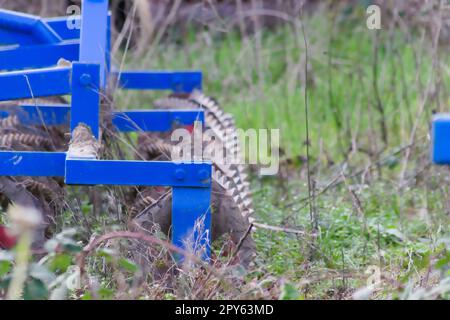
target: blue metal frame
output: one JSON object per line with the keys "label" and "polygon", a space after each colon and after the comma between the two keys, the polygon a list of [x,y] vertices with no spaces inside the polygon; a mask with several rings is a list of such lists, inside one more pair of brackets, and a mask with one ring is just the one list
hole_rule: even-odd
{"label": "blue metal frame", "polygon": [[166,161],[133,161],[111,160],[92,160],[76,159],[66,158],[66,183],[74,185],[115,185],[128,186],[126,185],[151,186],[188,187],[208,188],[212,184],[209,177],[211,174],[211,167],[210,163],[177,163]]}
{"label": "blue metal frame", "polygon": [[[80,123],[87,124],[98,139],[100,135],[100,96],[108,84],[107,77],[117,77],[122,89],[137,90],[169,90],[177,92],[188,92],[202,88],[202,73],[194,71],[164,71],[152,72],[138,71],[110,72],[110,16],[108,12],[108,0],[83,0],[82,16],[74,19],[81,19],[81,30],[68,29],[67,18],[42,19],[37,17],[0,9],[0,45],[9,45],[0,49],[0,70],[9,71],[0,73],[0,101],[71,94],[71,105],[22,105],[13,110],[0,111],[0,119],[14,112],[23,124],[70,125],[71,131]],[[0,151],[0,176],[53,176],[64,177],[67,184],[84,185],[132,185],[172,187],[173,201],[172,207],[173,221],[172,235],[174,244],[183,248],[194,245],[196,250],[201,246],[203,258],[209,259],[211,232],[211,184],[212,166],[210,162],[189,163],[87,159],[72,159],[64,152],[34,152]],[[138,110],[122,112],[113,112],[113,123],[121,132],[144,131],[169,131],[175,125],[189,125],[196,121],[204,121],[204,112],[199,110]],[[54,67],[61,57],[74,63],[70,67]],[[203,223],[203,230],[194,228],[200,219]]]}

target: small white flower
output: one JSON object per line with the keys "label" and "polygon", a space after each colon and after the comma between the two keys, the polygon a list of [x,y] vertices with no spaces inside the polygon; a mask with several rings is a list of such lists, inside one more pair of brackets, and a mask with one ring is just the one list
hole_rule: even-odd
{"label": "small white flower", "polygon": [[37,228],[42,222],[42,215],[40,211],[33,207],[27,207],[13,203],[9,206],[8,211],[8,215],[11,221],[12,229],[16,234],[20,234],[26,231],[32,230]]}

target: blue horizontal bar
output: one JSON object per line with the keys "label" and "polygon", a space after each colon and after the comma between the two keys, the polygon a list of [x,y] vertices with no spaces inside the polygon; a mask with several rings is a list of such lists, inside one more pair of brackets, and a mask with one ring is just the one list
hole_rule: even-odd
{"label": "blue horizontal bar", "polygon": [[134,132],[138,131],[149,132],[163,132],[171,130],[174,125],[191,125],[196,121],[200,121],[204,123],[204,111],[199,109],[197,110],[178,110],[174,111],[166,110],[145,110],[121,112],[115,112],[113,118],[113,123],[120,132]]}
{"label": "blue horizontal bar", "polygon": [[[113,123],[120,132],[162,132],[171,130],[174,125],[191,125],[196,121],[200,121],[204,123],[204,111],[200,109],[194,110],[138,110],[122,112],[113,112]],[[21,123],[28,125],[69,125],[70,119],[70,107],[67,105],[22,105],[17,108],[17,114]],[[0,119],[8,117],[10,113],[5,111],[0,115]]]}
{"label": "blue horizontal bar", "polygon": [[[44,106],[40,105],[36,106],[34,105],[21,105],[15,108],[18,111],[14,110],[14,114],[17,114],[21,123],[25,125],[45,125],[49,126],[56,125],[70,125],[70,107],[67,105],[61,104],[63,105],[52,105]],[[9,116],[9,112],[7,115],[2,118]]]}
{"label": "blue horizontal bar", "polygon": [[24,46],[36,45],[37,43],[35,39],[28,34],[26,33],[21,33],[11,32],[10,30],[4,29],[0,27],[0,46],[15,46],[19,45]]}
{"label": "blue horizontal bar", "polygon": [[0,30],[2,30],[0,41],[1,44],[19,44],[21,45],[34,43],[35,44],[41,43],[44,44],[57,43],[63,40],[56,34],[48,24],[39,17],[23,13],[0,9]]}
{"label": "blue horizontal bar", "polygon": [[179,164],[171,162],[147,161],[127,161],[105,160],[89,160],[73,159],[67,158],[66,163],[66,183],[73,185],[97,185],[152,186],[185,187],[209,187],[211,184],[211,163],[197,163]]}
{"label": "blue horizontal bar", "polygon": [[152,71],[127,71],[125,72],[114,72],[113,74],[117,77],[122,88],[132,90],[171,90],[177,92],[184,92],[189,93],[196,89],[202,90],[202,73],[198,71],[180,71],[176,72]]}
{"label": "blue horizontal bar", "polygon": [[432,142],[433,146],[432,151],[432,159],[434,163],[439,164],[443,164],[450,165],[450,114],[440,114],[435,116],[433,120],[432,131]]}
{"label": "blue horizontal bar", "polygon": [[62,42],[62,43],[46,45],[24,46],[0,49],[0,70],[17,70],[29,68],[39,68],[55,66],[61,57],[69,61],[77,61],[79,57],[79,42]]}
{"label": "blue horizontal bar", "polygon": [[19,99],[26,99],[40,97],[52,96],[69,94],[71,91],[71,68],[50,68],[48,69],[38,69],[22,71],[0,73],[0,101],[3,101]]}
{"label": "blue horizontal bar", "polygon": [[37,177],[41,176],[58,177],[64,177],[65,173],[65,165],[66,153],[52,152],[24,152],[4,151],[0,151],[0,176],[33,176]]}

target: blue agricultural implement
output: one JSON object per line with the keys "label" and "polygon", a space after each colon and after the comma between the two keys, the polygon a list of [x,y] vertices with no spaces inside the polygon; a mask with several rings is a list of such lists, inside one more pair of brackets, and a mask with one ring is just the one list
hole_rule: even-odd
{"label": "blue agricultural implement", "polygon": [[[5,108],[0,111],[0,121],[8,121],[14,113],[17,117],[14,121],[21,126],[42,126],[46,128],[63,125],[70,127],[71,141],[75,141],[74,133],[81,127],[87,129],[94,141],[101,143],[102,133],[101,122],[103,117],[108,117],[117,132],[169,132],[175,126],[190,126],[197,122],[208,123],[208,118],[225,126],[231,123],[230,118],[216,110],[215,102],[199,93],[202,88],[202,73],[197,71],[118,71],[113,67],[110,51],[110,17],[107,0],[83,0],[81,16],[44,19],[39,17],[0,9],[0,109],[3,103],[12,101],[16,103],[13,108]],[[159,186],[171,188],[171,238],[176,246],[189,250],[201,249],[200,254],[209,260],[212,229],[212,189],[216,183],[227,191],[230,198],[247,219],[252,212],[250,200],[240,192],[248,190],[246,178],[238,166],[235,174],[226,170],[214,172],[214,163],[203,159],[187,162],[121,160],[102,159],[95,153],[82,154],[71,152],[71,144],[68,150],[37,151],[33,150],[20,151],[4,147],[0,152],[0,177],[59,177],[67,185],[107,185],[153,187]],[[173,92],[172,98],[166,99],[161,109],[118,111],[103,109],[103,98],[112,87],[117,85],[119,90],[167,90]],[[66,102],[48,103],[48,97],[69,96]],[[186,239],[193,236],[196,248],[187,247]],[[170,109],[172,102],[177,108],[181,100],[188,108]],[[181,98],[191,96],[197,93],[198,101]],[[237,231],[230,227],[225,227],[220,233]],[[202,221],[202,229],[196,228],[198,221]],[[9,131],[2,138],[12,137]],[[39,140],[36,144],[43,144],[46,140]],[[241,238],[244,233],[241,229],[238,234]],[[227,179],[234,183],[235,188],[231,186]],[[8,188],[3,186],[0,194]]]}

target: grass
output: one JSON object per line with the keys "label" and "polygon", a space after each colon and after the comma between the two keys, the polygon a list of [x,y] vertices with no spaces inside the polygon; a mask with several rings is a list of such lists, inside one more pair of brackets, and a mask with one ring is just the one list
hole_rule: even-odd
{"label": "grass", "polygon": [[[221,298],[349,299],[356,292],[358,297],[385,298],[449,298],[450,199],[448,169],[431,166],[429,159],[429,123],[433,111],[444,111],[450,102],[449,49],[444,43],[434,47],[427,30],[412,25],[407,32],[391,25],[378,32],[366,29],[363,11],[319,11],[303,21],[308,43],[308,82],[305,78],[306,54],[300,28],[287,25],[261,32],[261,47],[258,51],[258,37],[251,35],[244,37],[238,32],[218,33],[211,30],[168,35],[174,40],[158,44],[144,57],[136,57],[129,52],[125,60],[125,69],[202,69],[205,75],[205,93],[217,98],[223,107],[234,115],[240,128],[280,128],[283,157],[280,175],[272,177],[253,177],[252,185],[257,221],[264,224],[299,230],[303,235],[258,228],[254,233],[258,254],[254,267],[248,274],[238,273],[243,285],[239,295],[223,284],[222,290],[214,290],[216,283],[198,281],[198,275],[181,274],[175,290],[167,292],[152,283],[139,297],[172,299],[211,297],[196,291],[199,287],[205,291],[217,291],[212,297]],[[116,298],[123,285],[131,282],[134,267],[123,258],[114,258],[114,253],[105,249],[89,262],[89,272],[99,277],[99,298]],[[90,204],[81,204],[78,211],[65,213],[64,229],[82,225],[84,238],[89,238],[89,234],[121,229],[124,218],[105,213],[94,217]],[[117,92],[117,106],[149,108],[149,101],[160,94]],[[315,199],[309,199],[305,161],[307,143],[311,148],[311,170]],[[52,253],[53,270],[68,268],[67,254]],[[306,141],[305,124],[305,89],[308,93],[310,141]],[[61,236],[58,241],[70,248],[70,253],[77,252],[77,244]],[[372,288],[367,282],[380,271],[380,282]],[[72,293],[72,298],[93,298],[90,292],[80,296]],[[386,130],[387,141],[383,141],[383,126]],[[439,294],[431,293],[431,288],[440,289]],[[311,201],[314,210],[312,219],[309,205]],[[356,290],[367,288],[371,294]],[[317,220],[317,232],[312,226]],[[123,248],[115,242],[112,247]]]}
{"label": "grass", "polygon": [[[308,248],[304,238],[278,232],[256,231],[255,235],[258,245],[259,262],[266,267],[267,271],[277,276],[289,279],[295,283],[318,276],[328,276],[341,286],[351,290],[365,285],[366,279],[364,272],[371,266],[376,266],[395,279],[400,279],[406,275],[419,274],[424,271],[425,261],[443,250],[443,239],[448,239],[448,215],[443,214],[442,201],[439,194],[432,194],[420,188],[408,191],[401,196],[394,192],[385,192],[389,186],[384,183],[375,183],[357,194],[363,206],[364,214],[358,214],[348,190],[342,187],[319,198],[317,205],[319,213],[319,235],[316,242],[317,252],[313,260],[308,259]],[[295,207],[288,210],[272,204],[280,198],[280,193],[269,182],[256,195],[258,206],[258,220],[271,225],[296,225],[298,229],[309,225],[309,213],[307,209],[300,210]],[[336,285],[321,287],[322,281],[318,281],[317,288],[304,297],[311,298],[327,298],[328,290],[335,289]]]}
{"label": "grass", "polygon": [[[293,157],[304,154],[305,131],[300,129],[304,126],[304,64],[305,52],[302,40],[297,38],[289,26],[275,31],[263,32],[261,53],[254,53],[255,40],[251,37],[244,41],[238,33],[232,32],[216,41],[211,34],[190,35],[181,45],[171,43],[157,47],[150,55],[141,59],[129,59],[128,68],[179,69],[202,69],[205,74],[205,90],[210,95],[221,98],[221,104],[236,117],[238,125],[243,128],[280,128],[282,143],[288,156]],[[320,144],[336,161],[340,160],[339,140],[351,134],[362,138],[361,144],[369,145],[364,139],[370,130],[379,131],[377,127],[370,128],[372,119],[379,116],[374,109],[373,77],[372,72],[374,56],[373,44],[375,32],[366,29],[363,23],[343,21],[332,28],[325,12],[305,21],[310,53],[309,79],[309,103],[311,107],[311,127],[312,153],[318,154]],[[378,83],[381,99],[384,105],[391,146],[397,146],[408,138],[412,119],[416,113],[420,102],[419,80],[424,83],[431,76],[432,56],[422,48],[417,51],[417,47],[429,47],[429,43],[416,37],[411,42],[403,38],[399,30],[394,30],[394,36],[382,31],[380,37]],[[425,134],[432,109],[442,110],[448,101],[447,91],[450,85],[449,79],[445,76],[442,85],[445,89],[441,94],[443,98],[438,106],[430,106],[421,118],[421,133]],[[442,64],[448,65],[449,57],[441,52]],[[133,105],[142,105],[144,101],[130,99]],[[415,55],[420,55],[421,62],[416,66]],[[263,70],[263,78],[258,77],[259,69]],[[260,60],[260,64],[256,67],[255,60]],[[403,82],[407,84],[406,88],[402,86]],[[391,44],[391,37],[395,38]]]}
{"label": "grass", "polygon": [[[449,237],[448,188],[440,183],[447,170],[429,167],[429,124],[432,112],[445,110],[449,102],[450,79],[447,75],[449,62],[448,47],[441,45],[432,50],[432,42],[420,35],[423,29],[411,27],[408,35],[395,27],[377,32],[366,29],[362,12],[336,14],[325,11],[304,20],[309,52],[308,83],[305,82],[305,46],[290,26],[262,33],[261,50],[256,53],[257,37],[244,38],[236,32],[219,35],[208,33],[189,34],[181,44],[161,44],[148,57],[127,62],[129,68],[181,69],[186,68],[202,69],[205,73],[205,92],[219,99],[224,108],[235,116],[240,128],[277,128],[281,130],[281,143],[286,159],[295,165],[285,165],[286,176],[267,178],[255,178],[253,186],[258,221],[270,225],[292,227],[312,233],[308,201],[299,201],[308,196],[304,161],[306,154],[304,89],[308,86],[311,157],[313,176],[318,192],[336,178],[339,182],[315,199],[319,230],[316,239],[280,232],[257,230],[254,235],[258,245],[258,279],[283,279],[301,292],[300,298],[346,298],[357,288],[366,286],[370,266],[376,266],[384,275],[383,284],[374,296],[379,298],[400,297],[408,290],[408,283],[425,287],[436,284],[436,279],[424,281],[424,274],[430,273],[438,257],[445,255]],[[118,99],[124,104],[144,104],[143,100],[133,100],[134,96],[121,94]],[[430,83],[439,87],[433,97],[427,96],[426,91]],[[415,126],[410,156],[405,152]],[[386,126],[387,144],[383,142],[382,125]],[[384,114],[377,109],[378,98]],[[314,246],[312,257],[309,240]]]}

